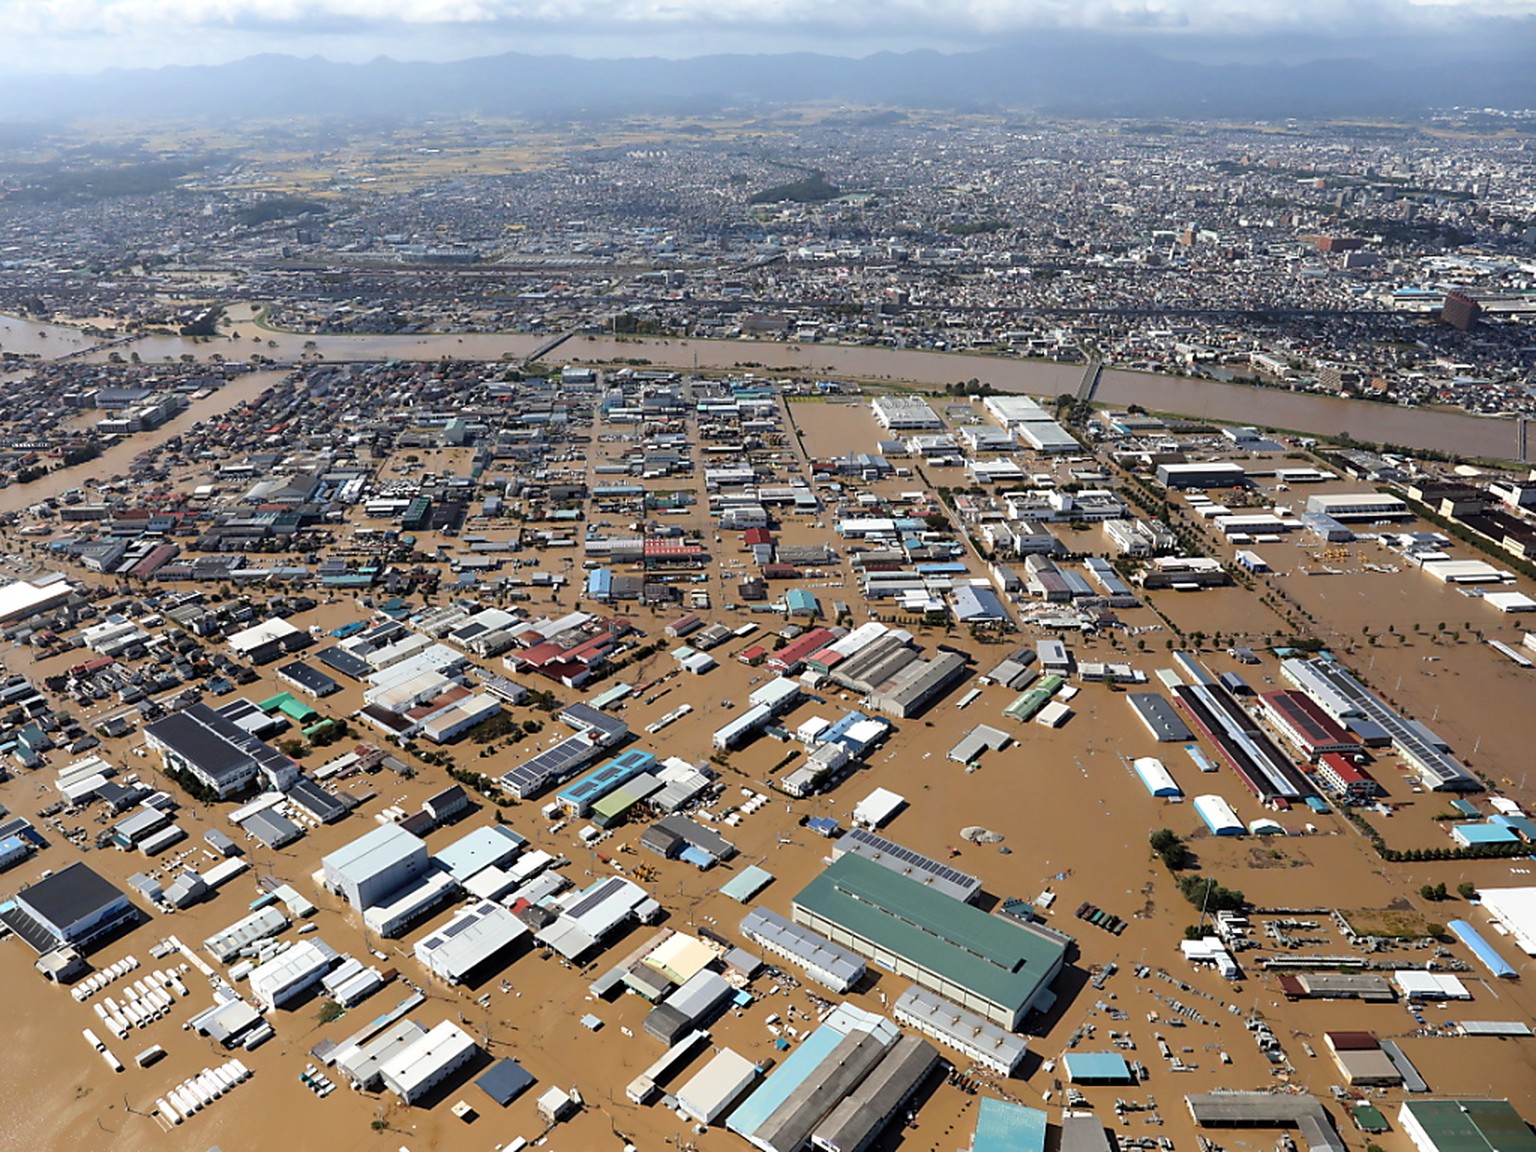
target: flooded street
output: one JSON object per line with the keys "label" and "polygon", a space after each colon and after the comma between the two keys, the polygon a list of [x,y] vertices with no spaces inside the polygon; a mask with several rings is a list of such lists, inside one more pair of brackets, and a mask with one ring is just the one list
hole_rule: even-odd
{"label": "flooded street", "polygon": [[197,422],[212,419],[254,399],[288,375],[283,371],[267,370],[248,373],[234,379],[201,400],[193,401],[185,411],[159,428],[122,437],[95,459],[76,466],[55,470],[28,484],[14,484],[0,490],[0,509],[17,511],[80,486],[86,477],[104,478],[127,472],[134,458],[148,449],[186,430]]}

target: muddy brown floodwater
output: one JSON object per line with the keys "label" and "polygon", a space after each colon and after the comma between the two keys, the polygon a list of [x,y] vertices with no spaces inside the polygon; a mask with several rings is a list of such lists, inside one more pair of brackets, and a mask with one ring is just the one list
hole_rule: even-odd
{"label": "muddy brown floodwater", "polygon": [[56,469],[27,484],[13,484],[0,491],[0,509],[18,511],[81,486],[83,479],[92,477],[103,480],[115,475],[126,474],[134,459],[149,449],[189,429],[193,424],[220,416],[243,404],[248,403],[285,378],[286,372],[267,370],[247,373],[237,377],[200,400],[192,401],[186,411],[156,429],[122,437],[94,459],[72,467]]}
{"label": "muddy brown floodwater", "polygon": [[[1119,691],[1084,683],[1060,730],[1002,717],[1014,693],[974,682],[1007,648],[957,630],[909,625],[924,647],[952,641],[976,653],[973,677],[922,718],[898,722],[892,738],[829,796],[772,801],[725,832],[741,854],[707,873],[639,849],[640,825],[623,826],[595,852],[541,818],[541,801],[506,807],[505,820],[538,848],[568,856],[575,884],[646,865],[644,884],[668,908],[667,926],[686,932],[708,927],[738,941],[743,909],[718,891],[740,868],[757,863],[776,877],[757,900],[788,915],[792,897],[822,866],[829,848],[802,825],[813,814],[842,819],[877,785],[899,791],[910,803],[884,830],[892,839],[979,876],[990,903],[1012,896],[1040,902],[1049,924],[1078,938],[1078,954],[1057,985],[1057,1007],[1033,1025],[1025,1074],[994,1089],[1060,1117],[1060,1076],[1041,1067],[1067,1050],[1109,1050],[1111,1030],[1124,1033],[1151,1076],[1141,1087],[1084,1087],[1089,1106],[1123,1137],[1170,1136],[1178,1152],[1196,1152],[1196,1134],[1181,1098],[1186,1092],[1296,1084],[1328,1100],[1346,1145],[1357,1152],[1366,1142],[1328,1098],[1340,1075],[1327,1056],[1322,1031],[1363,1029],[1403,1040],[1437,1093],[1507,1097],[1527,1116],[1536,1112],[1535,1042],[1425,1037],[1401,1004],[1285,1003],[1273,976],[1253,964],[1236,986],[1184,963],[1177,943],[1199,916],[1147,848],[1148,832],[1165,826],[1188,838],[1203,871],[1265,906],[1415,909],[1438,920],[1481,914],[1461,901],[1426,906],[1417,887],[1431,882],[1519,883],[1518,861],[1387,866],[1339,815],[1281,814],[1295,837],[1210,838],[1190,805],[1151,798],[1128,767],[1134,756],[1160,756],[1187,795],[1219,793],[1248,821],[1267,814],[1227,768],[1203,775],[1179,746],[1155,744]],[[168,1087],[223,1055],[178,1025],[212,998],[196,973],[170,1017],[108,1045],[130,1067],[114,1075],[81,1039],[95,1012],[39,980],[20,941],[0,941],[0,994],[10,1041],[0,1048],[0,1149],[202,1152],[213,1145],[242,1152],[483,1152],[542,1133],[533,1100],[545,1086],[579,1087],[587,1106],[546,1141],[554,1152],[667,1152],[689,1143],[705,1152],[741,1152],[747,1145],[721,1128],[698,1135],[665,1108],[630,1105],[623,1088],[662,1052],[642,1028],[649,1005],[632,995],[611,1003],[590,1000],[587,986],[653,931],[637,927],[582,970],[526,952],[467,990],[430,984],[419,1022],[460,1021],[493,1057],[514,1056],[538,1079],[538,1087],[502,1111],[462,1076],[422,1108],[343,1088],[322,1101],[297,1080],[314,1044],[346,1038],[406,995],[398,980],[334,1023],[319,1024],[315,999],[273,1014],[277,1038],[244,1058],[256,1077],[169,1134],[144,1114]],[[419,764],[414,780],[383,773],[341,783],[358,801],[357,813],[276,852],[241,838],[227,819],[231,805],[189,805],[176,816],[190,837],[157,860],[111,850],[87,852],[85,861],[122,886],[134,872],[204,866],[202,833],[215,827],[237,836],[253,867],[210,901],[151,921],[91,957],[101,967],[132,953],[147,964],[152,943],[173,932],[192,946],[245,915],[259,875],[288,882],[318,904],[316,937],[358,958],[377,947],[406,978],[424,978],[411,948],[444,913],[391,942],[365,936],[356,914],[320,889],[312,876],[322,856],[369,830],[386,806],[413,808],[448,782],[444,769]],[[1411,673],[1432,642],[1347,657],[1405,703],[1468,754],[1503,773],[1527,730],[1521,680],[1496,690],[1496,715],[1476,707],[1492,653],[1480,643],[1435,643],[1436,677]],[[733,658],[780,621],[727,607],[750,560],[733,533],[712,544],[709,620],[763,629],[714,650],[720,667],[700,678],[673,677],[620,706],[634,732],[688,701],[694,711],[637,746],[699,760],[710,754],[710,736],[768,675]],[[1456,592],[1448,603],[1417,573],[1315,577],[1296,574],[1299,557],[1269,547],[1279,582],[1345,642],[1375,616],[1457,621],[1474,607]],[[1271,633],[1283,624],[1251,594],[1236,590],[1154,596],[1156,610],[1189,630]],[[730,1046],[755,1060],[780,1060],[766,1016],[814,1008],[806,990],[764,978],[755,983],[756,1002],[711,1026],[712,1047]],[[978,1098],[939,1084],[911,1129],[894,1128],[877,1147],[908,1152],[953,1152],[969,1143]],[[880,434],[864,404],[791,404],[791,417],[810,453],[866,450]],[[1163,616],[1144,606],[1122,614],[1147,649],[1120,635],[1072,641],[1081,659],[1124,659],[1150,674],[1169,664]],[[536,729],[519,740],[450,748],[458,766],[498,775],[564,734],[551,717],[520,706],[511,715]],[[1425,1012],[1431,1022],[1536,1018],[1530,981],[1493,984],[1469,971],[1473,1002]],[[722,759],[728,804],[769,788],[789,747],[765,735]],[[1442,843],[1435,797],[1415,796],[1389,766],[1383,774],[1395,798],[1415,801],[1386,828],[1393,841]],[[980,722],[1004,728],[1015,742],[970,770],[945,758],[962,734]],[[824,603],[846,597],[859,623],[869,615],[844,557],[800,582]],[[0,782],[0,803],[28,817],[55,795],[49,771]],[[48,849],[4,876],[8,893],[79,856],[54,830]],[[105,742],[100,754],[158,784],[158,763],[135,735]],[[861,705],[852,695],[829,687],[784,716],[785,728]],[[63,671],[79,657],[8,648],[5,667],[36,679]],[[1295,1068],[1279,1076],[1242,1023],[1252,1013],[1269,1021]],[[366,608],[336,597],[292,623],[328,629],[365,618]],[[869,1010],[885,1010],[906,984],[879,972],[849,998]],[[622,672],[629,684],[652,683],[676,667],[663,651]],[[434,852],[493,817],[487,806],[427,838]],[[1086,900],[1128,921],[1117,937],[1072,916]],[[588,607],[569,589],[531,592],[534,613]],[[676,522],[713,536],[700,468],[690,484],[700,501]],[[348,716],[363,703],[357,683],[316,704],[323,715]],[[1268,1151],[1275,1133],[1213,1133],[1233,1152]],[[780,537],[790,544],[825,540],[831,528],[789,517]],[[1136,1112],[1117,1124],[1114,1102],[1156,1096],[1160,1127]],[[240,694],[256,701],[286,689],[269,665]],[[632,445],[592,443],[587,479]],[[678,610],[636,609],[632,618],[654,637]],[[1321,916],[1316,951],[1349,952],[1349,945]],[[1241,672],[1255,686],[1279,675],[1269,653]],[[960,829],[978,823],[1003,835],[994,846],[964,842]],[[157,1042],[169,1055],[143,1071],[131,1056]],[[89,726],[116,708],[100,702],[71,708]],[[922,482],[896,477],[869,487],[891,497]],[[1536,968],[1495,937],[1497,949],[1529,978]],[[1397,1130],[1375,1139],[1390,1152],[1414,1152]],[[1238,668],[1223,651],[1201,655],[1214,673]],[[1161,1037],[1189,1070],[1175,1073],[1157,1051]],[[464,1124],[449,1109],[462,1098],[480,1114]],[[102,828],[87,814],[67,821],[93,837]],[[1120,970],[1096,989],[1087,981],[1112,961]],[[982,692],[962,713],[955,701],[971,685]],[[568,571],[553,551],[537,558],[549,571]],[[670,1083],[674,1089],[709,1058],[704,1053]],[[422,533],[422,551],[457,542]],[[1181,1027],[1173,999],[1199,1014]],[[588,1011],[604,1021],[597,1033],[579,1024]],[[305,756],[313,768],[346,746]],[[1388,953],[1422,966],[1429,952]],[[1008,645],[1040,638],[1028,625]],[[1396,1090],[1379,1099],[1395,1117]],[[1451,669],[1466,684],[1450,695]],[[1481,751],[1467,739],[1485,728]]]}

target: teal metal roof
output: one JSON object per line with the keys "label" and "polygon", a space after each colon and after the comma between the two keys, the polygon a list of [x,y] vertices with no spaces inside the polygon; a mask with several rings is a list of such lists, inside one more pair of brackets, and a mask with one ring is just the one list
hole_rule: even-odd
{"label": "teal metal roof", "polygon": [[750,899],[763,888],[773,881],[773,875],[760,867],[753,865],[743,870],[721,887],[720,892],[738,902],[744,902]]}
{"label": "teal metal roof", "polygon": [[850,852],[830,865],[795,897],[794,904],[830,921],[965,988],[985,1000],[1017,1012],[1026,1007],[1065,954],[1065,945],[1007,920],[989,914]]}
{"label": "teal metal roof", "polygon": [[1047,1114],[1043,1111],[990,1098],[983,1097],[980,1101],[975,1133],[971,1146],[971,1152],[1042,1152],[1045,1145]]}
{"label": "teal metal roof", "polygon": [[1130,1082],[1134,1079],[1124,1058],[1116,1053],[1104,1052],[1068,1052],[1062,1060],[1070,1082]]}

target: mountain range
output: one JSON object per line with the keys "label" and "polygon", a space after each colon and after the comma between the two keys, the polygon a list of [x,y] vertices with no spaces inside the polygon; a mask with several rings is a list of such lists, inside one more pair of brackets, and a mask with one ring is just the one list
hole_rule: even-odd
{"label": "mountain range", "polygon": [[1186,60],[1128,38],[1052,32],[979,51],[881,53],[856,59],[811,53],[598,59],[512,53],[444,63],[380,59],[358,64],[282,55],[259,55],[219,65],[110,70],[93,76],[0,76],[0,120],[190,116],[231,119],[321,115],[409,120],[431,115],[600,116],[640,112],[705,113],[721,109],[818,102],[943,110],[1015,110],[1057,115],[1211,118],[1401,118],[1449,107],[1536,109],[1536,20],[1511,21],[1503,38],[1441,53],[1366,50],[1298,63],[1219,63]]}

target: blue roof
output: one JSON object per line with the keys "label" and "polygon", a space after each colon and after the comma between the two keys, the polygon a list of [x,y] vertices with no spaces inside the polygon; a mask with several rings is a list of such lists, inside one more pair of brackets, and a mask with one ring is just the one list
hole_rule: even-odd
{"label": "blue roof", "polygon": [[1131,1081],[1132,1077],[1128,1066],[1123,1057],[1116,1053],[1108,1052],[1069,1052],[1062,1058],[1070,1081]]}
{"label": "blue roof", "polygon": [[815,596],[803,589],[793,588],[786,591],[785,596],[786,607],[791,611],[819,611],[819,605]]}
{"label": "blue roof", "polygon": [[[749,1138],[763,1123],[808,1077],[843,1039],[843,1034],[833,1028],[823,1025],[810,1034],[731,1115],[726,1127]],[[1042,1145],[1044,1113],[1040,1113],[1042,1120]],[[1000,1152],[1006,1146],[998,1145]]]}
{"label": "blue roof", "polygon": [[700,847],[690,845],[682,850],[679,854],[679,859],[703,870],[710,868],[717,862],[716,857]]}
{"label": "blue roof", "polygon": [[1536,842],[1536,822],[1524,816],[1494,815],[1488,822],[1505,826],[1515,831],[1525,840]]}
{"label": "blue roof", "polygon": [[1464,823],[1454,826],[1453,835],[1467,845],[1519,843],[1519,838],[1513,830],[1501,824],[1487,823]]}
{"label": "blue roof", "polygon": [[610,569],[600,568],[592,571],[587,578],[587,594],[595,596],[605,596],[611,594],[611,590],[613,574]]}
{"label": "blue roof", "polygon": [[820,733],[816,738],[818,743],[824,743],[838,740],[852,727],[868,718],[864,713],[850,710]]}
{"label": "blue roof", "polygon": [[493,1065],[475,1081],[476,1085],[497,1103],[504,1107],[534,1083],[535,1079],[512,1058],[504,1058]]}
{"label": "blue roof", "polygon": [[983,1096],[978,1112],[975,1133],[971,1145],[972,1152],[1042,1152],[1045,1145],[1047,1114],[1043,1111]]}
{"label": "blue roof", "polygon": [[1448,923],[1449,930],[1497,977],[1511,979],[1517,976],[1517,971],[1499,955],[1473,925],[1464,920],[1455,920]]}
{"label": "blue roof", "polygon": [[655,754],[639,749],[631,748],[601,765],[564,788],[557,795],[558,800],[584,814],[595,803],[651,768],[656,760]]}

